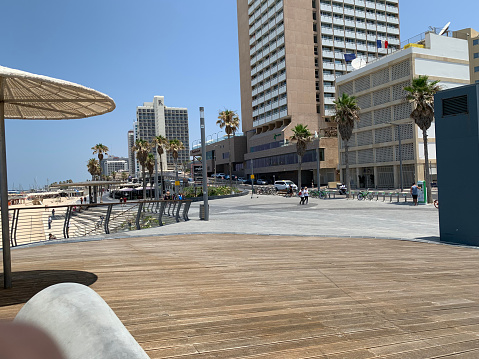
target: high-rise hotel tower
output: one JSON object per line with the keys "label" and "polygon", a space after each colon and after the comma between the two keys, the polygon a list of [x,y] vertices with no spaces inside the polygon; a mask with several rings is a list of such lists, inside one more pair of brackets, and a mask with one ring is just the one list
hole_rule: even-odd
{"label": "high-rise hotel tower", "polygon": [[[291,129],[298,124],[308,125],[310,131],[324,137],[308,148],[313,152],[315,145],[321,148],[321,182],[333,180],[331,173],[335,172],[337,164],[337,140],[329,129],[336,126],[330,122],[335,94],[335,78],[352,70],[351,62],[345,60],[345,54],[368,61],[385,55],[400,46],[398,0],[379,0],[373,1],[353,0],[237,0],[243,133],[248,133],[248,154],[245,159],[253,161],[255,172],[272,173],[293,171],[296,167],[293,157],[276,159],[272,156],[294,151],[287,141],[292,133]],[[315,163],[314,154],[310,154],[309,161]],[[283,147],[291,147],[289,152]]]}

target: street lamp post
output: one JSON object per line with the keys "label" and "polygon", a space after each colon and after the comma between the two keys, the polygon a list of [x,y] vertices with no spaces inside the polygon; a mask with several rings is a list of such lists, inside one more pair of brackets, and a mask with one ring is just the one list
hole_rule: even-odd
{"label": "street lamp post", "polygon": [[203,191],[204,211],[204,220],[209,222],[209,215],[208,194],[207,181],[206,154],[205,128],[204,111],[204,107],[200,107],[200,121],[201,135],[202,157],[202,187]]}

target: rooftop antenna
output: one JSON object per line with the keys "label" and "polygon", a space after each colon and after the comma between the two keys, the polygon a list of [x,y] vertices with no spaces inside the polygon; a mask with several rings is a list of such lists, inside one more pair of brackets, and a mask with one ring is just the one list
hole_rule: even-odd
{"label": "rooftop antenna", "polygon": [[442,29],[439,33],[438,35],[440,36],[444,34],[447,30],[448,32],[449,27],[451,23],[452,22],[448,22]]}
{"label": "rooftop antenna", "polygon": [[359,69],[367,65],[366,61],[361,58],[356,58],[352,60],[351,65],[355,70]]}

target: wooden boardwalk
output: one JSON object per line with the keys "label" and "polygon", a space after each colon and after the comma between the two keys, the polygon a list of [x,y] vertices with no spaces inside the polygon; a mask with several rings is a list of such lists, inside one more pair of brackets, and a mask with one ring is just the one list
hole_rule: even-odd
{"label": "wooden boardwalk", "polygon": [[25,301],[42,288],[58,282],[73,281],[89,285],[103,297],[151,358],[248,358],[255,359],[314,358],[342,359],[383,358],[479,358],[479,253],[478,249],[392,240],[345,238],[286,237],[243,235],[197,235],[193,236],[166,236],[51,245],[13,250],[14,290],[0,289],[0,319],[13,319]]}

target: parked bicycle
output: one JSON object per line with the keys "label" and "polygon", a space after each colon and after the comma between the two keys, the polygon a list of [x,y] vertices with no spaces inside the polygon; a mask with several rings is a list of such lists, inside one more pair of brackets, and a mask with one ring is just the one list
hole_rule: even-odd
{"label": "parked bicycle", "polygon": [[311,190],[310,192],[310,196],[314,198],[326,199],[328,195],[327,191],[325,190]]}
{"label": "parked bicycle", "polygon": [[436,200],[435,199],[433,203],[435,207],[436,208],[438,209],[439,207],[439,203],[437,199]]}
{"label": "parked bicycle", "polygon": [[373,192],[369,191],[369,188],[368,190],[359,192],[357,198],[360,201],[365,199],[372,200],[374,196]]}

